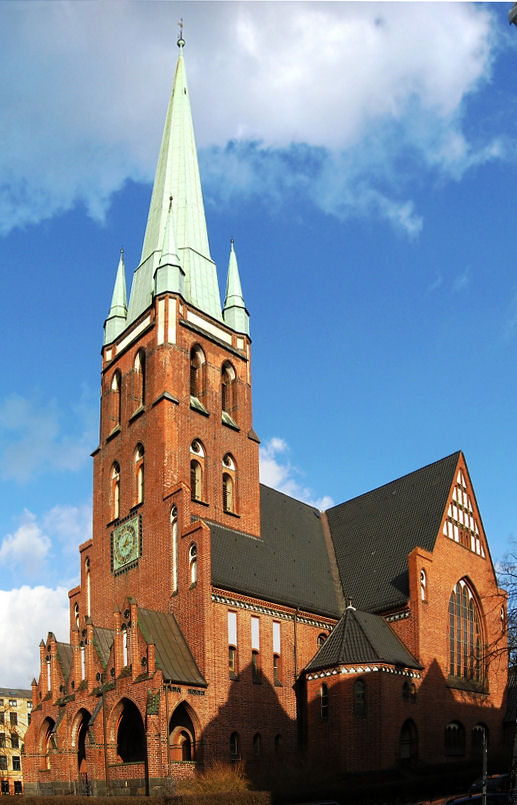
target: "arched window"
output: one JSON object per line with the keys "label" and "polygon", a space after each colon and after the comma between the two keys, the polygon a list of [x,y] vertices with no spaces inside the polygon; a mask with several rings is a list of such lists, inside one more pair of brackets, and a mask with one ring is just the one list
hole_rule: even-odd
{"label": "arched window", "polygon": [[233,457],[228,453],[223,458],[222,491],[223,511],[227,513],[236,513],[235,479],[235,463]]}
{"label": "arched window", "polygon": [[472,729],[471,743],[472,751],[472,758],[477,759],[482,757],[484,740],[486,741],[486,745],[488,749],[488,729],[486,725],[482,723],[477,723]]}
{"label": "arched window", "polygon": [[111,381],[111,386],[109,406],[110,426],[110,432],[120,424],[121,418],[121,374],[120,370],[116,370]]}
{"label": "arched window", "polygon": [[204,396],[205,390],[205,373],[206,361],[204,353],[199,345],[195,345],[191,350],[190,355],[190,389],[191,403],[200,402]]}
{"label": "arched window", "polygon": [[359,679],[354,682],[353,691],[353,714],[358,718],[365,718],[367,714],[367,692],[364,680]]}
{"label": "arched window", "polygon": [[111,499],[112,519],[114,520],[119,518],[120,514],[120,467],[117,461],[113,463],[111,475]]}
{"label": "arched window", "polygon": [[170,719],[169,726],[169,742],[171,753],[171,759],[175,761],[194,761],[196,758],[196,741],[194,724],[191,715],[191,710],[185,702],[181,702],[175,710]]}
{"label": "arched window", "polygon": [[262,752],[262,741],[260,733],[256,733],[253,738],[253,753],[255,757],[260,757]]}
{"label": "arched window", "polygon": [[326,641],[328,636],[328,635],[324,633],[320,633],[318,636],[317,641],[318,648],[321,648]]}
{"label": "arched window", "polygon": [[320,703],[320,716],[322,720],[328,720],[329,703],[328,690],[328,686],[323,682],[319,689]]}
{"label": "arched window", "polygon": [[79,604],[75,602],[74,609],[74,617],[75,627],[79,629],[80,622],[79,613]]}
{"label": "arched window", "polygon": [[454,721],[447,724],[445,729],[444,744],[444,753],[448,756],[463,756],[465,753],[465,730],[460,721]]}
{"label": "arched window", "polygon": [[52,718],[47,717],[42,724],[40,736],[40,752],[44,757],[44,767],[48,769],[50,766],[50,752],[53,747],[53,739],[55,726],[55,722]]}
{"label": "arched window", "polygon": [[221,374],[221,401],[223,416],[223,422],[225,421],[229,424],[234,424],[236,403],[235,397],[236,385],[236,373],[231,363],[225,362],[222,367]]}
{"label": "arched window", "polygon": [[240,743],[239,736],[237,732],[233,732],[230,736],[229,744],[230,756],[232,760],[237,760],[240,756]]}
{"label": "arched window", "polygon": [[125,667],[129,665],[129,633],[127,628],[124,623],[122,626],[122,646],[123,666]]}
{"label": "arched window", "polygon": [[123,700],[123,707],[118,726],[117,733],[117,754],[123,763],[138,762],[145,761],[147,753],[146,748],[146,738],[144,725],[140,712],[134,703],[129,700]]}
{"label": "arched window", "polygon": [[85,562],[86,584],[86,614],[89,618],[91,615],[91,582],[90,565],[90,561],[89,557],[86,557]]}
{"label": "arched window", "polygon": [[192,586],[197,583],[197,547],[195,543],[192,543],[189,550],[189,571],[190,585]]}
{"label": "arched window", "polygon": [[427,579],[425,570],[422,568],[420,571],[420,597],[422,601],[427,601]]}
{"label": "arched window", "polygon": [[81,641],[80,649],[81,667],[81,680],[86,680],[86,647],[83,641]]}
{"label": "arched window", "polygon": [[173,505],[171,511],[171,527],[172,535],[171,533],[172,541],[172,592],[175,593],[178,589],[178,511],[176,505]]}
{"label": "arched window", "polygon": [[133,367],[133,382],[135,411],[137,410],[145,404],[145,354],[143,349],[140,349],[136,354]]}
{"label": "arched window", "polygon": [[203,501],[203,490],[204,462],[205,455],[203,447],[199,440],[194,440],[191,445],[190,451],[191,455],[190,470],[191,492],[191,499],[195,501]]}
{"label": "arched window", "polygon": [[233,481],[231,475],[228,473],[223,473],[223,510],[228,513],[232,513],[234,510],[234,496]]}
{"label": "arched window", "polygon": [[412,719],[409,719],[404,722],[401,729],[399,743],[399,757],[401,761],[417,760],[418,756],[418,735],[416,725]]}
{"label": "arched window", "polygon": [[482,638],[480,620],[477,604],[470,588],[464,580],[460,580],[454,587],[449,600],[449,674],[452,676],[472,680],[478,682],[482,680]]}
{"label": "arched window", "polygon": [[136,448],[134,456],[135,472],[136,500],[136,504],[142,503],[144,499],[144,449],[143,445],[139,443]]}

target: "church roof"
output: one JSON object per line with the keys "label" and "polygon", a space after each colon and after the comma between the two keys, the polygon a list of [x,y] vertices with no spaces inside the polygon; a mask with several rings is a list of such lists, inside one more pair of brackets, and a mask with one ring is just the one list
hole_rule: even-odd
{"label": "church roof", "polygon": [[222,588],[255,596],[270,601],[333,617],[339,617],[340,609],[334,588],[330,561],[325,542],[320,512],[315,508],[261,484],[261,525],[262,537],[259,539],[214,523],[209,523],[212,537],[212,583]]}
{"label": "church roof", "polygon": [[327,513],[344,595],[362,610],[381,611],[404,605],[409,597],[407,557],[417,545],[428,551],[433,551],[461,453],[457,452],[451,455],[367,493],[329,509]]}
{"label": "church roof", "polygon": [[154,644],[156,649],[156,665],[162,672],[165,680],[170,682],[203,686],[208,685],[199,670],[178,624],[173,614],[159,612],[138,608],[138,625],[147,644]]}
{"label": "church roof", "polygon": [[[360,496],[331,508],[326,512],[344,596],[364,611],[380,612],[406,605],[409,596],[408,555],[417,545],[428,551],[433,550],[455,475],[460,453],[456,453]],[[212,535],[212,583],[223,588],[337,618],[343,613],[334,588],[331,566],[320,512],[315,508],[261,484],[261,539],[209,522]]]}
{"label": "church roof", "polygon": [[57,655],[58,662],[62,672],[63,678],[67,680],[71,671],[73,660],[73,648],[70,644],[62,642],[56,642]]}
{"label": "church roof", "polygon": [[344,614],[325,642],[304,670],[310,671],[342,665],[366,663],[384,663],[411,668],[421,668],[415,659],[407,650],[383,618],[377,615],[356,610],[352,607],[347,607]]}
{"label": "church roof", "polygon": [[109,660],[115,632],[111,629],[107,628],[94,626],[93,633],[93,644],[96,649],[103,668],[106,668]]}

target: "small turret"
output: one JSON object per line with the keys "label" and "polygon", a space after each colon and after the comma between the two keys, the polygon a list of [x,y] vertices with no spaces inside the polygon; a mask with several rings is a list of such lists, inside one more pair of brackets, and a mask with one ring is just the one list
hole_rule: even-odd
{"label": "small turret", "polygon": [[105,332],[104,343],[107,344],[113,342],[126,326],[127,314],[127,303],[126,288],[125,269],[123,257],[123,250],[121,250],[112,299],[109,313],[104,325]]}
{"label": "small turret", "polygon": [[236,255],[234,248],[234,242],[231,238],[231,245],[227,279],[226,294],[223,312],[223,316],[225,323],[235,331],[249,335],[249,314],[246,309],[243,297]]}
{"label": "small turret", "polygon": [[169,209],[164,234],[160,262],[155,270],[154,281],[154,294],[157,295],[166,292],[178,293],[184,296],[184,284],[185,274],[181,266],[180,260],[177,253],[174,231],[173,208],[173,199],[171,195],[169,202]]}

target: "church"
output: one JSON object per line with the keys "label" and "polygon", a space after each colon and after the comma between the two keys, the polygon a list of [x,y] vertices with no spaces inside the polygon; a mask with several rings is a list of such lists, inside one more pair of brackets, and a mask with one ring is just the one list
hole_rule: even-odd
{"label": "church", "polygon": [[478,759],[486,737],[490,759],[501,751],[506,682],[506,594],[498,587],[487,540],[464,454],[459,451],[324,512],[259,483],[259,439],[253,426],[250,328],[235,248],[231,243],[223,307],[214,263],[210,254],[184,59],[184,40],[179,37],[179,54],[155,177],[140,263],[134,272],[128,302],[123,254],[118,264],[102,349],[99,445],[93,453],[93,538],[79,546],[80,585],[69,591],[70,639],[61,643],[50,630],[41,642],[39,677],[32,682],[32,721],[25,740],[25,793],[159,794],[217,761],[240,762],[254,782],[308,767],[337,776],[415,767],[453,766]]}

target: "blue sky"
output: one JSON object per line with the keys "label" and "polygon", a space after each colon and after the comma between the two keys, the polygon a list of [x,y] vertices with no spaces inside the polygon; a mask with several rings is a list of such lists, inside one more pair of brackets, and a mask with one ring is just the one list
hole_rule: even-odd
{"label": "blue sky", "polygon": [[66,640],[67,590],[78,582],[77,545],[90,535],[91,452],[97,445],[100,351],[120,248],[124,247],[128,281],[139,260],[153,176],[176,58],[177,20],[184,17],[187,69],[200,161],[211,250],[224,288],[230,237],[234,238],[252,330],[255,428],[262,440],[263,480],[322,507],[343,501],[460,449],[464,450],[494,559],[501,559],[516,535],[517,287],[515,227],[517,183],[517,31],[508,27],[509,4],[332,3],[14,2],[0,4],[0,64],[4,80],[0,89],[0,226],[4,379],[0,389],[0,619],[2,684],[28,686],[38,667],[37,645],[49,629]]}

